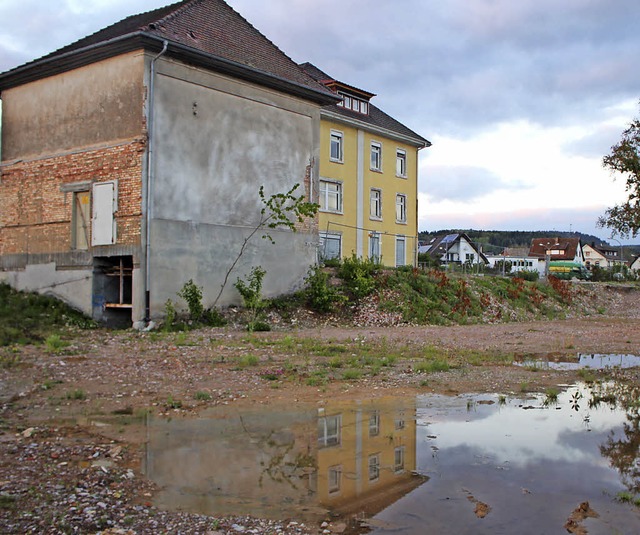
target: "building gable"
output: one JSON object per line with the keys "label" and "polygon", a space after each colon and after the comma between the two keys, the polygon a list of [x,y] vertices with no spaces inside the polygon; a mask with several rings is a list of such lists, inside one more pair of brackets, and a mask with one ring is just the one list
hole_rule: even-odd
{"label": "building gable", "polygon": [[310,76],[238,13],[222,0],[185,0],[175,4],[145,13],[131,16],[32,62],[0,74],[0,90],[25,83],[131,50],[143,48],[159,52],[167,44],[166,55],[216,70],[299,94],[325,104],[338,100],[334,94]]}

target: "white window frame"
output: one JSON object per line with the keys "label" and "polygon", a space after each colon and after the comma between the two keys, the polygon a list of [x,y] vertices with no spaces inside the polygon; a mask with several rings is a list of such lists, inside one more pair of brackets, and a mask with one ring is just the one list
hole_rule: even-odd
{"label": "white window frame", "polygon": [[377,410],[375,410],[370,413],[369,418],[369,436],[372,437],[380,435],[380,412]]}
{"label": "white window frame", "polygon": [[341,489],[342,471],[342,465],[335,465],[328,468],[327,477],[327,485],[329,495],[334,495],[339,493]]}
{"label": "white window frame", "polygon": [[405,446],[399,446],[394,449],[394,473],[400,473],[404,471],[405,463]]}
{"label": "white window frame", "polygon": [[[341,181],[321,178],[319,181],[319,197],[320,211],[334,213],[342,213],[343,203],[343,185]],[[337,209],[328,208],[330,196],[335,195]],[[336,186],[335,192],[329,190],[326,186],[330,184]]]}
{"label": "white window frame", "polygon": [[382,220],[382,190],[378,188],[371,188],[370,193],[370,219],[377,220]]}
{"label": "white window frame", "polygon": [[397,148],[396,153],[396,176],[403,178],[407,178],[407,154],[406,150]]}
{"label": "white window frame", "polygon": [[[342,254],[342,235],[339,233],[324,232],[320,232],[319,235],[320,243],[319,254],[320,258],[326,260],[326,259],[341,258]],[[326,245],[327,241],[338,241],[338,255],[327,255],[327,249]]]}
{"label": "white window frame", "polygon": [[368,460],[368,478],[370,482],[374,482],[378,480],[380,475],[380,453],[375,453],[377,454],[369,455]]}
{"label": "white window frame", "polygon": [[372,171],[381,172],[382,170],[382,144],[376,141],[372,141],[370,145],[370,168]]}
{"label": "white window frame", "polygon": [[318,446],[321,447],[339,446],[341,442],[341,414],[335,415],[325,416],[318,419]]}
{"label": "white window frame", "polygon": [[381,238],[381,234],[375,231],[369,234],[369,258],[376,262],[381,262],[381,251],[382,247]]}
{"label": "white window frame", "polygon": [[[343,132],[335,130],[331,130],[330,135],[330,161],[338,163],[343,163],[344,159],[344,136]],[[337,152],[338,154],[334,157],[334,143],[337,148]]]}
{"label": "white window frame", "polygon": [[[406,265],[406,236],[396,236],[395,260],[396,267],[398,267]],[[398,245],[402,242],[402,259],[398,253]]]}
{"label": "white window frame", "polygon": [[396,196],[396,223],[400,223],[405,224],[407,223],[407,197],[405,194],[397,193]]}

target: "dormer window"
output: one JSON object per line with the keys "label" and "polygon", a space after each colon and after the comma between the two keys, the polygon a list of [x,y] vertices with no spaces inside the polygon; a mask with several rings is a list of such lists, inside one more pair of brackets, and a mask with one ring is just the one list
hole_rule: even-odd
{"label": "dormer window", "polygon": [[352,110],[359,113],[365,114],[369,114],[369,103],[365,100],[355,97],[351,95],[347,95],[341,92],[337,93],[344,98],[342,101],[338,103],[339,106]]}

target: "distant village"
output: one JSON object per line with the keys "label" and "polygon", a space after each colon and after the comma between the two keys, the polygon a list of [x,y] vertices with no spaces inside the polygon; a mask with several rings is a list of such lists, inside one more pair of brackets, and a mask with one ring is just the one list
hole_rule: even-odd
{"label": "distant village", "polygon": [[631,262],[625,260],[621,244],[617,249],[601,242],[584,243],[580,237],[568,237],[564,236],[532,238],[530,246],[500,247],[493,245],[486,247],[492,251],[487,252],[479,241],[474,241],[466,232],[449,232],[436,235],[419,242],[418,253],[419,261],[426,265],[434,262],[439,265],[466,268],[471,271],[480,267],[501,271],[505,274],[534,273],[541,278],[553,273],[553,267],[562,265],[566,268],[573,268],[572,276],[579,279],[591,279],[594,274],[604,273],[600,277],[613,279],[636,278],[640,269],[640,257],[634,256]]}

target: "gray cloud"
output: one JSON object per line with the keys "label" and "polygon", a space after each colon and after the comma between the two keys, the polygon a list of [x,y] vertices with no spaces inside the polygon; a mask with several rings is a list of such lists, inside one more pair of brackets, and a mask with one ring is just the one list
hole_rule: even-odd
{"label": "gray cloud", "polygon": [[[229,0],[230,4],[297,62],[312,61],[335,77],[381,95],[375,101],[383,109],[415,129],[418,124],[430,125],[423,135],[443,134],[461,136],[485,129],[498,122],[522,119],[545,125],[564,124],[596,116],[605,106],[622,100],[637,97],[640,75],[636,60],[640,55],[640,40],[635,22],[640,19],[640,4],[635,0],[495,0],[491,2],[460,0],[405,0],[401,3],[377,1],[373,6],[369,0],[326,0],[320,3],[315,0]],[[7,21],[0,30],[0,71],[40,56],[133,13],[145,11],[166,4],[170,0],[114,0],[98,10],[98,2],[26,0],[0,3],[0,20]]]}
{"label": "gray cloud", "polygon": [[469,166],[429,166],[425,173],[423,173],[420,187],[420,191],[426,194],[430,202],[455,201],[468,201],[489,196],[499,190],[516,190],[525,189],[531,187],[521,184],[508,183],[487,169]]}
{"label": "gray cloud", "polygon": [[601,158],[611,152],[611,147],[621,139],[622,129],[612,126],[604,126],[596,131],[592,132],[578,140],[564,145],[563,149],[567,153],[573,155],[591,158],[592,157]]}

